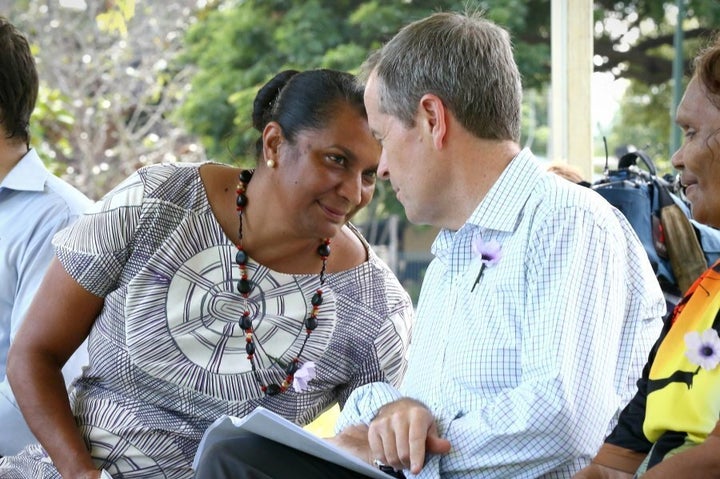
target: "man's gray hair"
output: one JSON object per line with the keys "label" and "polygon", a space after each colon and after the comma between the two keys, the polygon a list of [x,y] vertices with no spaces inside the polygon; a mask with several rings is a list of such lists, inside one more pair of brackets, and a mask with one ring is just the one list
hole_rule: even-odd
{"label": "man's gray hair", "polygon": [[380,111],[398,118],[409,127],[413,125],[420,98],[427,93],[436,94],[462,125],[479,138],[519,142],[522,94],[521,78],[512,51],[510,36],[506,30],[483,17],[481,12],[464,13],[440,12],[406,25],[387,43],[367,59],[361,69],[360,79],[365,82],[372,72],[377,74]]}

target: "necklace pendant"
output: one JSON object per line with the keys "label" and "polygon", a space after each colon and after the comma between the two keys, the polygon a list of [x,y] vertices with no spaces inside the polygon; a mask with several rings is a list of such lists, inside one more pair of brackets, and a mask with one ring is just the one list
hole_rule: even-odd
{"label": "necklace pendant", "polygon": [[317,249],[318,254],[321,258],[325,258],[329,257],[330,253],[330,242],[329,240],[325,240]]}
{"label": "necklace pendant", "polygon": [[241,266],[245,266],[248,260],[248,257],[246,252],[242,249],[238,248],[238,250],[236,254],[236,263]]}
{"label": "necklace pendant", "polygon": [[317,290],[317,291],[313,296],[311,300],[311,304],[315,307],[322,305],[323,301],[322,292],[321,290]]}

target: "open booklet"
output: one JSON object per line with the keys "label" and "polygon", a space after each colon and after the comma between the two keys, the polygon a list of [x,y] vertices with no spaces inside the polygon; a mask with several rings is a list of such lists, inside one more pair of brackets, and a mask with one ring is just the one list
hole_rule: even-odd
{"label": "open booklet", "polygon": [[294,424],[278,415],[262,407],[257,407],[254,411],[242,418],[223,416],[218,419],[206,430],[200,443],[193,462],[193,469],[196,469],[204,451],[218,441],[230,439],[235,435],[242,431],[250,432],[344,467],[372,478],[387,479],[391,476],[368,464],[356,457]]}

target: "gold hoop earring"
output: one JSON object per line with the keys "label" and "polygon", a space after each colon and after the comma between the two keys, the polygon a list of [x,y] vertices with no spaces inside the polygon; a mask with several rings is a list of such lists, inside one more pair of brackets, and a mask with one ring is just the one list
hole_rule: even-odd
{"label": "gold hoop earring", "polygon": [[267,168],[274,169],[276,165],[276,163],[274,160],[270,159],[266,161]]}

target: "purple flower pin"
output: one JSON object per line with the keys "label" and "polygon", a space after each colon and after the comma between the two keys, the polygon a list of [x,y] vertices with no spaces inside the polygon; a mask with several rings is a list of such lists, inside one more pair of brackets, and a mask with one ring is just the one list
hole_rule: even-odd
{"label": "purple flower pin", "polygon": [[474,291],[482,276],[486,267],[491,267],[498,263],[502,256],[501,245],[497,240],[493,239],[486,242],[479,236],[472,242],[472,252],[476,259],[480,258],[481,266],[475,281],[470,291]]}
{"label": "purple flower pin", "polygon": [[700,333],[695,331],[687,333],[684,338],[687,349],[685,353],[690,362],[701,367],[706,370],[713,370],[720,362],[720,337],[715,329],[710,328]]}
{"label": "purple flower pin", "polygon": [[293,387],[295,391],[299,393],[304,391],[307,389],[309,381],[310,381],[316,377],[316,372],[315,363],[312,361],[306,361],[294,374],[293,383]]}

